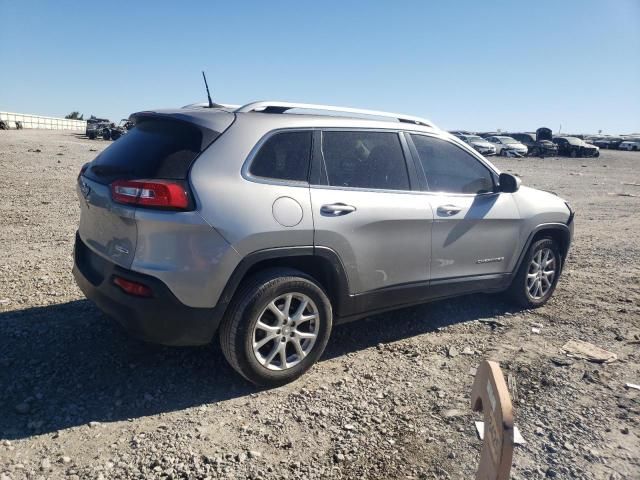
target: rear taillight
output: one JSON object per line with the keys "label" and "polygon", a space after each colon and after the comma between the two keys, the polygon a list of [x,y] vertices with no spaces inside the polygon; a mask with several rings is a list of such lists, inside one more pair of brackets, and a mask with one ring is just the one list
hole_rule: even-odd
{"label": "rear taillight", "polygon": [[143,284],[125,279],[116,275],[113,279],[113,283],[122,289],[126,293],[136,296],[143,297],[152,297],[152,290],[147,286]]}
{"label": "rear taillight", "polygon": [[183,185],[177,182],[162,180],[115,180],[111,185],[111,192],[113,200],[119,203],[158,208],[177,209],[183,210],[188,208],[190,203],[188,194]]}
{"label": "rear taillight", "polygon": [[89,163],[85,163],[81,168],[79,174],[78,173],[78,178],[84,174],[87,169],[89,165]]}

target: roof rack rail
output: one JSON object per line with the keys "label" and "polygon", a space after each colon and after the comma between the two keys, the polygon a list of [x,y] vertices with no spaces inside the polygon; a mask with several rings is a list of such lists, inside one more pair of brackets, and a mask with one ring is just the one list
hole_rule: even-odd
{"label": "roof rack rail", "polygon": [[423,118],[387,112],[326,105],[309,104],[274,101],[259,101],[247,104],[237,109],[236,113],[244,113],[257,111],[267,113],[284,113],[289,110],[296,109],[345,113],[395,119],[400,122],[426,126],[428,127],[437,128],[433,122]]}
{"label": "roof rack rail", "polygon": [[[198,103],[194,103],[182,106],[181,109],[194,108],[202,107],[203,108],[212,108],[208,106],[208,102],[196,102]],[[218,105],[225,108],[234,109],[241,107],[240,105],[234,104],[221,104],[223,103],[219,104]]]}

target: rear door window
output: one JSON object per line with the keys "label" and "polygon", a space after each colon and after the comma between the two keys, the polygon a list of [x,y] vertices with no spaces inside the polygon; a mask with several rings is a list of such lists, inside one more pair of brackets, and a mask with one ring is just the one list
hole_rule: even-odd
{"label": "rear door window", "polygon": [[429,191],[464,194],[478,194],[492,192],[494,188],[494,177],[490,170],[477,159],[466,151],[454,144],[444,140],[423,135],[410,134],[418,153],[420,163],[425,174]]}
{"label": "rear door window", "polygon": [[267,139],[253,159],[249,171],[251,175],[279,180],[300,181],[307,182],[311,155],[312,135],[311,131],[279,132]]}
{"label": "rear door window", "polygon": [[345,131],[324,131],[322,135],[322,149],[329,185],[334,186],[358,188],[393,190],[410,190],[409,178],[405,159],[397,132]]}
{"label": "rear door window", "polygon": [[186,179],[192,162],[200,153],[219,133],[210,131],[203,132],[200,128],[190,123],[172,120],[149,119],[142,121],[102,152],[90,165],[84,175],[100,183],[109,183],[116,179],[165,179],[182,180]]}

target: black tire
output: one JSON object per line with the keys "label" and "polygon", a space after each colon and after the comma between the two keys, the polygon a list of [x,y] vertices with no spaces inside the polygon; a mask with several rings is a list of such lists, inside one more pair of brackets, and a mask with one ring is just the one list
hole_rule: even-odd
{"label": "black tire", "polygon": [[[297,270],[278,268],[264,271],[244,282],[234,297],[220,327],[220,343],[223,354],[232,367],[245,378],[256,385],[272,387],[279,386],[293,381],[305,373],[321,356],[327,344],[332,328],[332,307],[329,299],[322,287],[311,277]],[[280,296],[295,292],[305,295],[311,299],[317,308],[318,330],[315,342],[305,357],[294,366],[280,370],[269,369],[259,362],[253,349],[254,328],[269,303]],[[273,346],[277,345],[276,339]]]}
{"label": "black tire", "polygon": [[573,158],[577,158],[579,156],[578,152],[574,149],[573,148],[570,152],[570,157]]}
{"label": "black tire", "polygon": [[500,153],[500,156],[505,157],[509,156],[508,155],[508,154],[506,149],[502,149]]}
{"label": "black tire", "polygon": [[[537,308],[545,304],[550,299],[554,292],[561,273],[562,265],[562,256],[558,245],[552,238],[543,238],[532,243],[527,252],[508,290],[508,294],[513,301],[520,306],[526,308]],[[555,273],[550,287],[546,293],[539,298],[535,298],[530,294],[527,283],[527,276],[529,273],[533,259],[539,251],[543,251],[547,249],[551,250],[555,257]]]}
{"label": "black tire", "polygon": [[111,138],[111,133],[108,129],[104,129],[102,133],[102,138],[105,140],[110,140]]}
{"label": "black tire", "polygon": [[96,139],[97,135],[97,132],[93,131],[90,131],[87,135],[89,139],[93,139],[92,140]]}

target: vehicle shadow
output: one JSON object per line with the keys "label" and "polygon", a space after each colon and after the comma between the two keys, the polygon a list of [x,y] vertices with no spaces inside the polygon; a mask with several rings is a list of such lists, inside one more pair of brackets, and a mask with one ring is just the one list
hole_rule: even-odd
{"label": "vehicle shadow", "polygon": [[[0,313],[0,412],[0,439],[18,439],[86,424],[92,421],[109,422],[173,411],[248,395],[259,390],[240,377],[229,367],[217,347],[174,348],[151,345],[132,339],[88,301],[80,300],[57,305]],[[324,357],[330,359],[350,352],[432,331],[439,327],[508,312],[509,305],[478,295],[455,301],[444,301],[376,316],[368,319],[336,327]]]}

